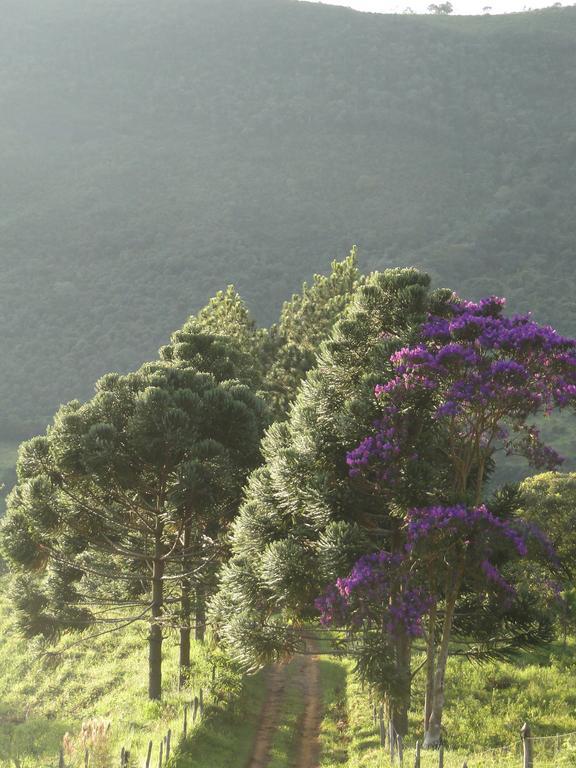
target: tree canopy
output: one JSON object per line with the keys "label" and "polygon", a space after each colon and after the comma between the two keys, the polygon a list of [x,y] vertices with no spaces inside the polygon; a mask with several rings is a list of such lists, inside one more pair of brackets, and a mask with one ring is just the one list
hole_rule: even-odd
{"label": "tree canopy", "polygon": [[[123,376],[111,373],[98,382],[95,396],[87,403],[72,402],[60,408],[46,434],[22,444],[18,461],[18,484],[9,496],[7,514],[2,525],[2,550],[15,571],[14,599],[20,627],[28,636],[41,635],[49,639],[66,630],[80,630],[103,624],[117,629],[135,621],[149,622],[149,696],[160,699],[163,628],[166,624],[189,627],[192,602],[189,593],[224,550],[222,538],[234,513],[247,472],[259,462],[259,440],[263,424],[262,404],[247,387],[234,380],[220,383],[210,374],[166,362],[147,364],[135,373]],[[175,621],[173,605],[180,602],[183,610]]]}
{"label": "tree canopy", "polygon": [[299,645],[300,637],[289,626],[292,620],[315,614],[313,601],[329,578],[354,562],[372,536],[376,536],[389,512],[372,488],[353,487],[347,474],[346,449],[360,437],[366,424],[378,414],[372,392],[376,375],[389,356],[389,350],[402,341],[408,342],[415,323],[424,319],[429,303],[429,277],[415,270],[406,268],[373,275],[356,292],[347,312],[335,327],[332,337],[322,345],[317,367],[309,373],[286,422],[273,424],[261,445],[265,464],[250,476],[245,500],[233,528],[232,557],[223,570],[219,592],[211,608],[222,638],[250,667]]}

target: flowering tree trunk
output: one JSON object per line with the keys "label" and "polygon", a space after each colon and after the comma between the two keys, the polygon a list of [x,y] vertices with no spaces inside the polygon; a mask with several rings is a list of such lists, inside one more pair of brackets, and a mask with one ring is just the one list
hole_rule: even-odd
{"label": "flowering tree trunk", "polygon": [[423,744],[424,748],[439,748],[441,741],[441,732],[443,711],[445,702],[445,679],[454,615],[464,568],[464,562],[463,557],[454,574],[449,577],[445,605],[445,611],[433,684],[429,717]]}
{"label": "flowering tree trunk", "polygon": [[437,608],[435,603],[431,609],[429,617],[427,641],[426,666],[426,684],[424,710],[424,732],[426,733],[428,730],[432,707],[434,688],[436,649],[436,630]]}
{"label": "flowering tree trunk", "polygon": [[404,737],[408,731],[408,714],[410,706],[411,692],[411,678],[410,673],[411,651],[411,643],[409,638],[405,637],[398,638],[396,651],[397,655],[398,679],[402,681],[398,697],[391,709],[391,717],[394,728],[397,734]]}

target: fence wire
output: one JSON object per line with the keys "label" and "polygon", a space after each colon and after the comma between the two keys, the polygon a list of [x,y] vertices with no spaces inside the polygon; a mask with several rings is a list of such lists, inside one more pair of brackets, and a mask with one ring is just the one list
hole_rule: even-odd
{"label": "fence wire", "polygon": [[[522,768],[524,749],[521,737],[506,746],[477,751],[451,750],[445,749],[443,753],[443,768],[461,768],[465,765],[469,768]],[[534,768],[576,768],[576,732],[547,736],[535,736],[528,739],[532,746]],[[420,768],[438,768],[440,759],[438,750],[420,750]],[[386,749],[382,751],[380,762],[373,768],[387,768],[400,765],[397,753],[393,762],[389,759],[389,742]],[[416,755],[415,748],[411,746],[403,749],[402,768],[414,768]]]}

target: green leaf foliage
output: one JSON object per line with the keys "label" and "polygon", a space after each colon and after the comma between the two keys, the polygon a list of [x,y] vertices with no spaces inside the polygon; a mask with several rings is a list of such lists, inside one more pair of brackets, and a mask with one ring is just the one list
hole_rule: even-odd
{"label": "green leaf foliage", "polygon": [[576,568],[576,473],[548,472],[525,479],[521,485],[522,495],[522,515],[537,525],[546,533],[553,543],[564,566],[573,574]]}

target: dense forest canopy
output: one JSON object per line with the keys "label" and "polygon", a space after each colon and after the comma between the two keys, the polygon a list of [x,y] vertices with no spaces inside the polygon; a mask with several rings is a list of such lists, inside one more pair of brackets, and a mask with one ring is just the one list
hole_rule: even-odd
{"label": "dense forest canopy", "polygon": [[573,216],[576,152],[576,9],[559,9],[501,17],[371,16],[340,8],[282,0],[126,0],[120,4],[111,0],[5,0],[0,35],[1,86],[0,171],[4,189],[0,232],[2,335],[2,436],[20,438],[41,429],[59,402],[88,395],[95,380],[108,370],[133,370],[218,289],[233,281],[261,324],[273,322],[282,301],[306,279],[358,243],[363,269],[415,263],[431,273],[436,285],[447,284],[472,297],[494,293],[509,296],[512,310],[534,308],[538,319],[575,334],[576,314],[572,293],[576,221]]}

